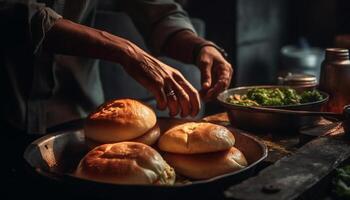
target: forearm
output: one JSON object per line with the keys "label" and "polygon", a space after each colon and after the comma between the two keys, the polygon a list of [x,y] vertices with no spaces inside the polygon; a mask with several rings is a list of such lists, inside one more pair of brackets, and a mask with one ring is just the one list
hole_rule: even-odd
{"label": "forearm", "polygon": [[44,50],[54,53],[76,56],[88,57],[102,59],[123,64],[127,64],[129,62],[128,59],[135,54],[135,47],[132,43],[127,40],[113,35],[109,33],[72,22],[68,20],[61,19],[57,21],[47,34],[43,46]]}

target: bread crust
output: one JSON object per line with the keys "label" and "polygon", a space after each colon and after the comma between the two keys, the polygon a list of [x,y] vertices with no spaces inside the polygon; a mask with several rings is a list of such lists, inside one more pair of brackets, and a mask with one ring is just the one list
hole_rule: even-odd
{"label": "bread crust", "polygon": [[94,112],[89,115],[86,121],[84,129],[86,137],[94,141],[102,143],[110,143],[131,140],[140,137],[156,125],[157,119],[155,114],[153,110],[148,106],[136,100],[132,99],[117,99],[107,102],[102,105]]}
{"label": "bread crust", "polygon": [[[134,142],[138,142],[151,146],[155,144],[160,136],[160,129],[157,123],[156,125],[144,134],[134,139],[129,140],[129,141]],[[98,142],[88,138],[85,138],[85,144],[89,147],[87,148],[92,149],[98,146],[105,144],[107,143],[104,143]]]}
{"label": "bread crust", "polygon": [[163,154],[163,158],[174,168],[177,173],[192,179],[197,179],[197,180],[213,178],[213,177],[236,171],[241,169],[247,166],[248,164],[242,152],[240,152],[236,147],[232,147],[228,150],[212,153],[200,154],[186,155],[182,154],[166,153]]}
{"label": "bread crust", "polygon": [[158,147],[163,151],[173,153],[186,154],[190,154],[207,153],[220,151],[229,149],[235,144],[235,139],[232,133],[226,128],[222,126],[211,123],[205,122],[189,122],[176,126],[165,132],[160,138],[158,142]]}
{"label": "bread crust", "polygon": [[81,178],[101,182],[120,184],[161,184],[170,185],[174,183],[175,179],[175,172],[166,162],[156,150],[144,144],[135,142],[119,142],[121,143],[106,144],[96,147],[87,154],[84,157],[80,162],[75,173],[75,175]]}

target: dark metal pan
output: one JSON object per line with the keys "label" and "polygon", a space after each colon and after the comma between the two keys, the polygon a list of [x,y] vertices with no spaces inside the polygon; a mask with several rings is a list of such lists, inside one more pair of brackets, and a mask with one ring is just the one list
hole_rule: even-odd
{"label": "dark metal pan", "polygon": [[[322,100],[314,102],[301,104],[297,105],[279,106],[274,106],[264,107],[265,109],[256,109],[252,107],[238,105],[234,105],[226,102],[226,100],[230,95],[239,94],[239,95],[246,94],[249,89],[256,88],[279,88],[290,87],[288,86],[280,86],[267,85],[263,86],[253,86],[241,87],[229,89],[221,93],[217,98],[219,103],[226,108],[230,121],[232,126],[245,130],[263,132],[273,132],[281,134],[288,133],[297,133],[300,128],[306,126],[315,124],[322,118],[318,116],[306,115],[305,116],[297,115],[291,112],[284,112],[277,109],[307,111],[320,111],[323,104],[327,102],[329,98],[329,94],[319,91],[324,98]],[[269,108],[277,108],[275,109],[267,109]]]}
{"label": "dark metal pan", "polygon": [[[173,186],[135,185],[128,185],[110,184],[91,181],[80,179],[74,176],[73,173],[79,161],[87,153],[88,148],[85,144],[84,132],[81,128],[80,130],[61,132],[47,135],[31,143],[25,150],[24,157],[28,164],[31,171],[33,171],[47,182],[55,182],[65,186],[66,190],[71,190],[71,195],[81,197],[85,196],[102,198],[119,197],[135,198],[160,199],[178,199],[182,197],[188,197],[192,196],[201,197],[205,199],[211,199],[220,198],[224,189],[253,175],[256,165],[266,158],[268,150],[265,144],[256,138],[238,130],[231,129],[236,139],[235,146],[243,152],[247,159],[249,166],[238,171],[215,177],[211,179],[198,181],[191,181],[185,184],[180,183]],[[158,119],[162,132],[178,122],[173,119],[168,123],[169,119]]]}

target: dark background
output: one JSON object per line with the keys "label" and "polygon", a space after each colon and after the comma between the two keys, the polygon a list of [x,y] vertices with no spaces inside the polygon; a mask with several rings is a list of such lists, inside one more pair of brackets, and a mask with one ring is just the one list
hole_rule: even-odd
{"label": "dark background", "polygon": [[[334,46],[335,36],[341,34],[350,34],[350,0],[214,0],[182,0],[181,2],[192,18],[198,18],[204,22],[205,37],[210,40],[225,48],[229,55],[229,59],[234,66],[235,72],[232,87],[236,85],[267,84],[275,82],[277,74],[281,66],[280,61],[280,50],[282,46],[289,44],[296,44],[301,37],[305,37],[309,41],[310,45],[323,48]],[[34,139],[28,136],[24,140],[22,132],[11,134],[4,134],[3,144],[9,148],[4,148],[6,168],[10,168],[10,175],[13,180],[5,181],[5,186],[11,186],[14,190],[8,191],[13,200],[15,196],[28,195],[28,191],[34,196],[39,197],[40,193],[34,194],[38,190],[29,191],[33,188],[38,189],[35,179],[25,179],[25,171],[16,171],[15,166],[20,168],[24,161],[21,156],[15,157],[10,155],[22,155],[25,147]],[[106,65],[101,74],[106,76],[104,80],[106,99],[118,97],[115,95],[123,95],[121,91],[115,89],[115,74],[124,72],[109,63],[110,67]],[[141,86],[129,86],[125,89],[136,93],[135,95],[144,96],[145,100],[150,97],[147,92],[141,93]],[[100,10],[113,10],[113,0],[101,0],[99,6]],[[131,80],[119,76],[119,81],[124,84]],[[121,28],[119,30],[122,36],[128,37],[128,32]],[[14,129],[5,126],[1,128],[4,133]],[[58,199],[62,194],[52,193],[48,197],[52,199],[55,194]],[[133,36],[133,39],[142,43],[141,38]],[[217,111],[214,106],[210,106],[211,110],[206,112]],[[13,141],[20,141],[14,149]],[[25,192],[17,188],[26,188]],[[193,72],[187,72],[193,77]]]}
{"label": "dark background", "polygon": [[346,0],[259,0],[220,0],[214,1],[188,0],[185,7],[191,17],[197,17],[204,20],[206,25],[206,36],[209,40],[213,40],[225,48],[229,54],[236,71],[235,75],[234,84],[244,85],[253,84],[264,84],[276,81],[276,74],[279,68],[279,53],[282,46],[288,44],[296,44],[300,37],[305,37],[311,46],[315,46],[325,48],[334,46],[334,37],[339,34],[350,33],[350,1]]}
{"label": "dark background", "polygon": [[[283,63],[281,57],[281,47],[288,45],[299,45],[301,37],[312,47],[319,47],[322,53],[324,48],[335,47],[334,41],[336,36],[340,34],[350,34],[350,1],[345,0],[228,0],[176,0],[183,6],[195,23],[195,27],[201,36],[216,43],[227,51],[230,61],[234,67],[234,76],[230,87],[246,85],[267,84],[276,84],[278,75],[282,74]],[[115,64],[101,62],[101,73],[106,99],[135,96],[147,102],[151,95],[126,75],[118,77],[122,81],[117,82],[114,74],[125,74],[122,69],[115,68]],[[136,27],[132,27],[133,31],[128,31],[124,28],[119,27],[113,27],[116,18],[111,18],[112,24],[108,21],[106,16],[100,13],[96,24],[97,28],[103,29],[131,40],[143,48],[147,48],[142,41],[141,37],[129,32],[135,32]],[[164,59],[166,63],[180,70],[189,81],[198,89],[200,88],[200,76],[197,69],[172,60]],[[99,2],[99,10],[116,11],[115,1],[105,0]],[[210,114],[222,110],[214,103],[210,103],[204,110],[204,114]],[[114,86],[122,83],[128,83],[125,93],[121,87],[117,94]],[[159,116],[165,114],[157,111]],[[125,24],[121,19],[119,24]],[[136,91],[131,95],[129,91]],[[148,101],[151,106],[154,102]],[[313,71],[319,71],[319,67]],[[112,27],[105,26],[111,24]]]}

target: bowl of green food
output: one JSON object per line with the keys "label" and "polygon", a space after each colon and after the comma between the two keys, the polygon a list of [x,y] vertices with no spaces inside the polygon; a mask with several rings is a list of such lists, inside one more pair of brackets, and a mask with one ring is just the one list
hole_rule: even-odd
{"label": "bowl of green food", "polygon": [[[300,91],[288,86],[277,86],[270,85],[266,86],[254,86],[240,87],[229,89],[219,94],[218,99],[219,103],[225,107],[226,109],[232,126],[242,129],[252,131],[275,132],[282,133],[292,132],[297,133],[300,128],[309,125],[314,125],[322,118],[315,116],[306,116],[294,115],[289,112],[283,112],[282,110],[315,111],[321,111],[322,105],[328,101],[329,96],[328,94],[318,90],[308,90]],[[267,109],[258,109],[262,107]]]}

